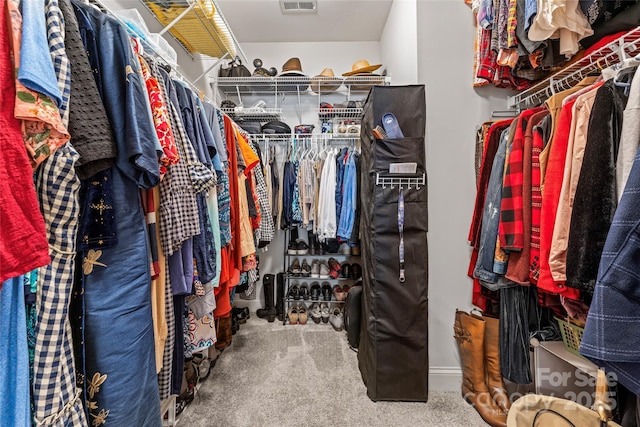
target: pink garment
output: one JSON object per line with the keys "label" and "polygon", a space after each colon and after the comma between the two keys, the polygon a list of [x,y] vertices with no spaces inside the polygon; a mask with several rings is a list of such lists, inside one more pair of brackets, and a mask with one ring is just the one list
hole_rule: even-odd
{"label": "pink garment", "polygon": [[[22,137],[34,169],[52,153],[71,139],[69,133],[64,124],[58,108],[54,101],[47,96],[24,87],[15,77],[15,99],[14,116],[20,120]],[[19,2],[15,0],[9,0],[7,3],[8,11],[7,15],[11,23],[11,54],[13,64],[20,64],[20,53],[22,29],[22,17],[19,10]],[[14,75],[17,76],[17,65],[16,69]]]}
{"label": "pink garment", "polygon": [[[0,159],[0,283],[28,272],[36,268],[47,265],[50,261],[44,221],[39,209],[33,178],[33,170],[26,151],[22,137],[20,123],[14,116],[16,92],[13,68],[9,55],[10,49],[10,35],[6,19],[0,19],[0,130],[0,140],[3,154]],[[0,0],[0,6],[4,11],[7,6],[6,0]]]}
{"label": "pink garment", "polygon": [[579,177],[587,139],[589,120],[597,92],[597,88],[601,86],[603,81],[590,87],[590,91],[578,97],[573,105],[572,121],[569,136],[561,190],[552,237],[551,247],[549,257],[549,265],[553,279],[557,282],[566,282],[566,260],[571,218],[575,193]]}

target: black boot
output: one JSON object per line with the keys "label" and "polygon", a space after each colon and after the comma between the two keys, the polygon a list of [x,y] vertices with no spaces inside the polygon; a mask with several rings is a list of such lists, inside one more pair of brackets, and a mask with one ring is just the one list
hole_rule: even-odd
{"label": "black boot", "polygon": [[308,231],[308,238],[309,254],[314,255],[318,254],[317,253],[317,240],[316,236],[312,231]]}
{"label": "black boot", "polygon": [[276,305],[275,303],[276,310],[276,314],[279,321],[284,321],[284,287],[285,286],[284,281],[284,273],[278,273],[276,277]]}
{"label": "black boot", "polygon": [[263,277],[263,286],[265,302],[265,309],[259,309],[255,312],[259,318],[266,318],[270,322],[274,322],[276,315],[276,309],[274,305],[274,274],[265,274]]}

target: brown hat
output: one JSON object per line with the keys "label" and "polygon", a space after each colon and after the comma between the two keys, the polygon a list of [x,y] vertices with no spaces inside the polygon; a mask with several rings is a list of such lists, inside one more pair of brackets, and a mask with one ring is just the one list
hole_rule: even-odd
{"label": "brown hat", "polygon": [[382,66],[382,64],[370,65],[367,60],[362,59],[353,63],[351,71],[341,74],[344,76],[349,76],[361,73],[368,73],[372,72],[376,70]]}
{"label": "brown hat", "polygon": [[329,68],[325,68],[319,75],[314,76],[311,80],[311,90],[316,93],[330,93],[336,91],[340,87],[342,83],[342,79],[335,77],[333,70]]}
{"label": "brown hat", "polygon": [[281,76],[295,76],[299,75],[302,76],[306,76],[302,71],[301,64],[299,58],[295,57],[291,58],[285,62],[282,68]]}

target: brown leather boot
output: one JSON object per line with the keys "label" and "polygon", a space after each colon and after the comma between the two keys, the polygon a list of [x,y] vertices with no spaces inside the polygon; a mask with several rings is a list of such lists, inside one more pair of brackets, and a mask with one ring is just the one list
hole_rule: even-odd
{"label": "brown leather boot", "polygon": [[460,311],[456,311],[454,330],[456,340],[458,344],[461,360],[463,374],[462,391],[463,398],[474,407],[485,422],[494,427],[506,427],[506,415],[496,404],[490,394],[485,382],[484,345],[485,322],[481,319]]}
{"label": "brown leather boot", "polygon": [[507,393],[503,378],[501,374],[500,363],[499,340],[499,319],[483,316],[482,318],[485,322],[485,332],[484,341],[485,361],[486,381],[490,394],[498,406],[507,414],[511,406],[511,402]]}

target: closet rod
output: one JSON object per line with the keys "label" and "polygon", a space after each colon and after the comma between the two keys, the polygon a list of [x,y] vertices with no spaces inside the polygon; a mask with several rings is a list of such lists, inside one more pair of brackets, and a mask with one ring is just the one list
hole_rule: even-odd
{"label": "closet rod", "polygon": [[[198,88],[195,84],[188,79],[175,67],[170,66],[171,71],[176,74],[179,79],[188,84],[202,100],[215,105],[205,94],[204,96],[202,89]],[[104,12],[108,14],[122,24],[129,34],[129,26],[118,16],[100,0],[89,0],[89,2],[94,4],[100,8]],[[166,65],[170,65],[170,63],[163,55],[156,51],[146,42],[142,40],[142,38],[138,37],[144,48],[149,53],[151,53],[154,58],[162,60]],[[218,64],[223,59],[221,58],[214,66]],[[201,75],[198,80],[202,77]]]}
{"label": "closet rod", "polygon": [[595,50],[588,55],[534,85],[530,88],[508,98],[508,107],[513,108],[525,108],[538,105],[552,94],[561,90],[562,87],[572,86],[587,76],[599,72],[601,67],[601,61],[605,62],[608,66],[621,62],[625,56],[635,56],[640,53],[640,27],[636,27],[621,36],[607,45]]}

